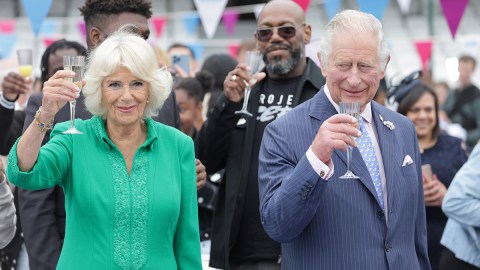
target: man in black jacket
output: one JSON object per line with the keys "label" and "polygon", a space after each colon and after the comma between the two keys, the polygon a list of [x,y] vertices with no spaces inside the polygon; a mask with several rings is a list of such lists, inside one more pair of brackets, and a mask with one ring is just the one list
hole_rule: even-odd
{"label": "man in black jacket", "polygon": [[287,112],[300,103],[310,98],[321,88],[325,81],[319,69],[312,61],[305,57],[305,44],[309,43],[311,36],[311,27],[305,23],[304,11],[293,1],[274,0],[267,3],[258,18],[255,35],[258,50],[263,54],[266,73],[256,74],[256,80],[264,79],[254,85],[250,94],[248,111],[254,115],[250,117],[238,115],[234,112],[241,109],[246,84],[253,82],[248,75],[246,64],[240,64],[228,74],[224,82],[223,94],[209,114],[208,119],[203,126],[196,143],[199,158],[205,165],[209,174],[225,168],[225,176],[221,184],[213,221],[210,266],[225,269],[280,269],[280,244],[270,239],[263,229],[259,216],[258,169],[258,155],[264,128],[269,123]]}

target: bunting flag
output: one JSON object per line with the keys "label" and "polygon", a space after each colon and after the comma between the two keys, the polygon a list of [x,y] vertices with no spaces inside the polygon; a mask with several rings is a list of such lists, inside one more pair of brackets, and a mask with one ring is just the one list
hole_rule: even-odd
{"label": "bunting flag", "polygon": [[198,11],[203,27],[208,38],[212,38],[213,37],[218,26],[219,22],[227,4],[227,0],[194,0],[195,5]]}
{"label": "bunting flag", "polygon": [[237,58],[238,52],[240,45],[236,43],[230,43],[229,45],[228,43],[228,48],[230,56],[233,58]]}
{"label": "bunting flag", "polygon": [[262,10],[265,5],[266,4],[259,4],[255,5],[253,9],[256,19],[258,19],[259,15],[260,14]]}
{"label": "bunting flag", "polygon": [[203,59],[203,56],[205,45],[201,43],[192,43],[187,45],[193,50],[194,54],[196,60],[201,61],[199,60]]}
{"label": "bunting flag", "polygon": [[423,71],[428,71],[429,64],[430,64],[432,48],[432,41],[430,40],[425,40],[421,41],[415,41],[415,45],[418,53],[420,57]]}
{"label": "bunting flag", "polygon": [[84,21],[82,20],[84,19],[77,21],[77,28],[78,30],[81,34],[82,38],[86,40],[86,33],[87,35],[86,25]]}
{"label": "bunting flag", "polygon": [[3,59],[11,56],[11,53],[13,48],[15,44],[17,39],[17,35],[12,33],[6,34],[4,34],[0,33],[0,59]]}
{"label": "bunting flag", "polygon": [[25,12],[30,21],[31,27],[35,37],[38,37],[42,24],[50,9],[51,4],[53,0],[22,0],[23,5],[25,10]]}
{"label": "bunting flag", "polygon": [[200,22],[200,19],[197,13],[195,12],[192,12],[185,14],[183,17],[184,26],[186,31],[189,35],[192,35],[196,33],[198,26]]}
{"label": "bunting flag", "polygon": [[40,29],[40,35],[45,36],[51,36],[56,34],[57,32],[57,21],[54,19],[46,19],[42,25]]}
{"label": "bunting flag", "polygon": [[3,19],[5,20],[0,20],[0,33],[7,34],[11,34],[14,32],[15,28],[15,20],[11,19]]}
{"label": "bunting flag", "polygon": [[403,14],[408,14],[408,13],[410,9],[411,0],[398,0],[398,2],[400,9]]}
{"label": "bunting flag", "polygon": [[235,10],[228,10],[224,12],[222,16],[222,21],[225,27],[225,29],[228,35],[233,35],[234,31],[235,33],[235,28],[239,18],[239,12]]}
{"label": "bunting flag", "polygon": [[45,46],[45,48],[49,47],[51,44],[60,39],[61,38],[51,37],[44,37],[43,40],[43,42]]}
{"label": "bunting flag", "polygon": [[327,13],[328,19],[331,20],[336,14],[340,9],[340,4],[341,4],[340,0],[325,0],[324,5],[325,3],[325,8]]}
{"label": "bunting flag", "polygon": [[385,10],[388,4],[388,0],[374,0],[376,1],[368,0],[357,0],[357,1],[360,11],[371,14],[381,21],[383,18]]}
{"label": "bunting flag", "polygon": [[151,19],[151,21],[154,27],[155,33],[157,38],[161,38],[163,34],[164,29],[167,22],[167,21],[166,17],[162,16],[156,16]]}
{"label": "bunting flag", "polygon": [[468,0],[440,0],[441,6],[451,33],[453,39],[454,39],[460,22],[462,18],[467,5],[468,5]]}
{"label": "bunting flag", "polygon": [[310,0],[294,0],[294,2],[296,2],[304,11],[306,13],[308,9],[310,4]]}

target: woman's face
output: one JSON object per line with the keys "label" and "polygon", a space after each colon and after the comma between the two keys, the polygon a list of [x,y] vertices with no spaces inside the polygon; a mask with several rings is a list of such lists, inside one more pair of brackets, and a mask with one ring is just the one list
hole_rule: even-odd
{"label": "woman's face", "polygon": [[108,111],[106,116],[107,122],[118,127],[135,125],[140,122],[144,115],[144,111],[149,97],[149,91],[147,83],[137,78],[127,69],[121,66],[117,71],[104,79],[102,83],[102,102]]}
{"label": "woman's face", "polygon": [[434,97],[429,93],[424,93],[414,105],[409,110],[406,115],[410,119],[411,119],[415,126],[418,138],[424,138],[430,136],[432,136],[433,130],[437,122],[435,109],[435,104]]}
{"label": "woman's face", "polygon": [[201,102],[197,104],[194,98],[188,95],[186,91],[181,88],[177,88],[179,89],[175,89],[176,99],[178,105],[180,110],[179,114],[180,118],[180,127],[181,131],[190,136],[193,134],[194,124],[198,117],[200,117],[202,109],[202,105]]}

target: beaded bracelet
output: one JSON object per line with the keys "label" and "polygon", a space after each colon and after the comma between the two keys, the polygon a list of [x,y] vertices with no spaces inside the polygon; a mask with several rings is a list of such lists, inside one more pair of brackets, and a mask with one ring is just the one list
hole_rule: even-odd
{"label": "beaded bracelet", "polygon": [[40,122],[39,117],[41,113],[42,106],[40,106],[35,115],[34,120],[37,126],[40,127],[42,133],[43,132],[47,132],[45,131],[50,130],[54,127],[53,126],[54,119],[52,118],[49,123],[44,123]]}

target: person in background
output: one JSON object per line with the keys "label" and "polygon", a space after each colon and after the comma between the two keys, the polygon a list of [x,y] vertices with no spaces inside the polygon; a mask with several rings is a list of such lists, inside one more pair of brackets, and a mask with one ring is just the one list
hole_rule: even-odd
{"label": "person in background", "polygon": [[167,269],[201,269],[200,248],[198,234],[194,147],[191,139],[176,129],[156,122],[152,119],[169,95],[172,79],[168,71],[158,67],[152,47],[140,36],[121,29],[113,33],[91,52],[84,82],[85,107],[95,116],[88,120],[77,120],[76,127],[84,133],[80,135],[62,134],[69,126],[68,122],[57,124],[48,143],[41,147],[45,131],[52,128],[53,117],[66,103],[79,97],[78,87],[72,82],[64,79],[74,77],[73,71],[59,70],[44,84],[42,105],[36,113],[35,118],[19,141],[14,145],[9,155],[8,178],[16,185],[30,189],[41,189],[59,185],[65,190],[65,207],[68,218],[64,242],[57,269],[110,269],[118,267],[124,269],[140,268],[153,269],[161,266]]}
{"label": "person in background", "polygon": [[[431,88],[418,81],[412,83],[417,83],[402,99],[396,100],[398,103],[397,111],[406,116],[414,123],[420,149],[422,165],[426,165],[427,169],[423,175],[423,187],[426,210],[427,233],[428,245],[428,254],[431,264],[432,270],[438,270],[441,255],[444,249],[440,242],[445,226],[447,222],[447,218],[441,209],[442,202],[449,186],[455,175],[467,159],[464,143],[459,139],[448,135],[441,132],[439,122],[439,109],[437,97],[435,93]],[[402,86],[397,86],[397,91],[402,91]]]}
{"label": "person in background", "polygon": [[[354,10],[345,10],[336,14],[326,26],[320,46],[319,55],[322,73],[327,82],[314,97],[268,125],[264,131],[259,160],[260,219],[265,230],[271,238],[282,243],[282,269],[324,269],[347,270],[354,269],[429,270],[425,214],[420,155],[414,126],[409,119],[377,103],[372,100],[384,75],[391,55],[380,22],[373,15]],[[359,102],[361,112],[358,118],[339,112],[340,102]],[[341,179],[347,170],[347,161],[357,179]],[[352,157],[347,159],[347,146],[354,147]]]}
{"label": "person in background", "polygon": [[17,219],[15,213],[16,212],[11,191],[6,178],[5,173],[4,167],[2,159],[0,159],[0,249],[1,249],[8,245],[13,238],[15,234],[16,230],[16,223]]}
{"label": "person in background", "polygon": [[442,255],[439,270],[480,270],[480,230],[480,217],[479,213],[480,205],[480,170],[478,165],[480,162],[480,144],[477,144],[473,150],[468,160],[455,176],[447,191],[442,204],[442,209],[449,218],[440,243],[446,247]]}
{"label": "person in background", "polygon": [[469,151],[475,146],[480,138],[480,90],[472,82],[471,78],[476,67],[476,60],[472,56],[466,55],[459,56],[459,64],[458,68],[459,72],[458,88],[451,92],[448,96],[444,104],[443,109],[446,113],[451,123],[459,123],[467,132],[466,142],[469,149]]}
{"label": "person in background", "polygon": [[311,36],[311,26],[306,23],[304,10],[295,1],[274,0],[267,3],[259,15],[255,35],[258,51],[263,54],[264,71],[255,76],[258,81],[252,88],[249,98],[248,111],[254,115],[248,118],[234,113],[242,108],[246,83],[253,83],[247,72],[248,68],[245,63],[240,63],[228,73],[223,82],[223,91],[210,111],[196,141],[198,156],[206,166],[208,173],[214,173],[225,167],[225,174],[220,186],[213,221],[210,267],[228,269],[280,269],[281,253],[280,244],[269,237],[264,231],[259,214],[258,171],[258,154],[265,126],[276,118],[281,118],[294,107],[315,95],[323,84],[324,80],[318,67],[309,59],[305,57],[305,44],[309,43]]}
{"label": "person in background", "polygon": [[385,78],[382,78],[380,81],[379,86],[373,100],[380,104],[384,106],[387,104],[387,87]]}
{"label": "person in background", "polygon": [[214,82],[212,88],[205,88],[205,92],[203,106],[203,110],[202,114],[204,119],[206,119],[207,115],[211,108],[213,108],[219,96],[221,96],[223,92],[223,83],[225,78],[230,70],[232,70],[237,66],[238,62],[228,54],[213,54],[206,58],[201,68],[201,72],[208,72],[212,74]]}
{"label": "person in background", "polygon": [[203,124],[203,120],[202,115],[203,105],[202,103],[204,95],[204,88],[210,88],[213,82],[213,78],[210,73],[198,72],[195,76],[195,78],[179,78],[174,84],[173,89],[176,94],[176,100],[179,107],[180,117],[180,130],[189,136],[194,140],[196,139],[198,132]]}
{"label": "person in background", "polygon": [[178,43],[174,43],[167,48],[167,54],[171,60],[174,56],[188,56],[188,71],[184,70],[178,65],[177,65],[171,61],[169,63],[173,65],[171,68],[173,74],[177,77],[194,77],[194,76],[198,69],[198,63],[196,60],[196,56],[192,48],[184,44]]}

